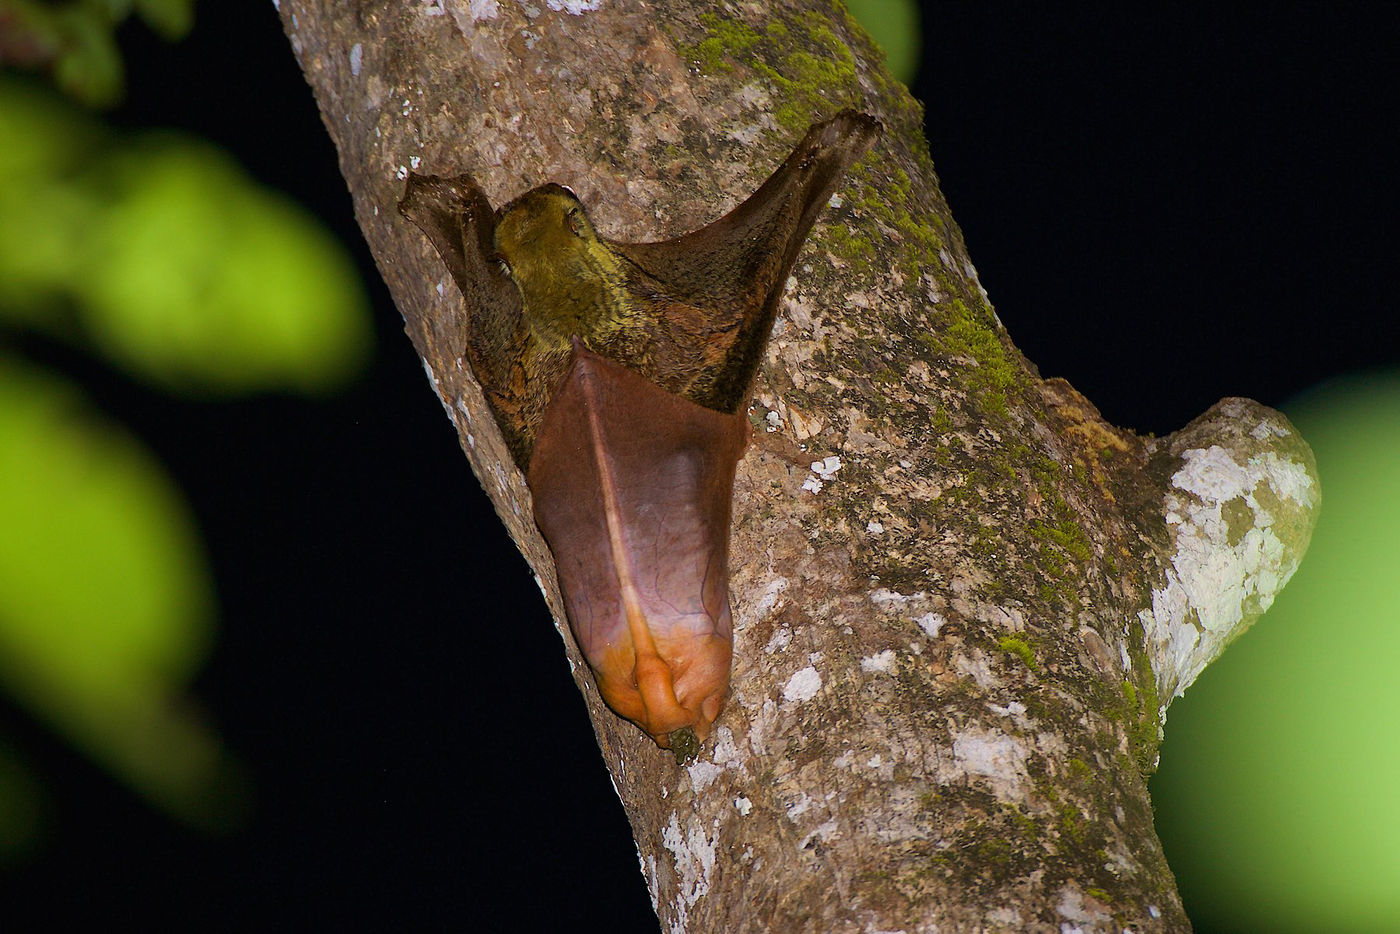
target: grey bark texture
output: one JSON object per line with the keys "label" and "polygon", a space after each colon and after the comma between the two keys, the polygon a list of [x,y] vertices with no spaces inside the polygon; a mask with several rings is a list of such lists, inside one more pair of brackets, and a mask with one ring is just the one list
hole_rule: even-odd
{"label": "grey bark texture", "polygon": [[[1304,552],[1320,496],[1310,451],[1281,415],[1248,400],[1227,399],[1172,437],[1146,440],[1109,424],[1064,381],[1042,379],[1011,343],[983,293],[930,165],[917,103],[881,67],[878,54],[839,4],[785,2],[722,7],[675,2],[447,0],[281,0],[283,23],[336,144],[361,226],[475,472],[538,578],[565,640],[605,761],[625,806],[664,931],[1176,931],[1190,928],[1154,831],[1147,787],[1169,701],[1270,604]],[[529,496],[462,357],[464,303],[429,242],[395,211],[408,172],[475,175],[497,205],[546,180],[573,187],[606,237],[656,240],[703,225],[740,201],[778,164],[809,124],[846,106],[871,112],[886,125],[884,140],[856,166],[822,215],[790,281],[751,409],[756,438],[738,472],[731,558],[736,631],[733,690],[714,737],[686,768],[604,707],[566,628],[550,557],[532,521]]]}

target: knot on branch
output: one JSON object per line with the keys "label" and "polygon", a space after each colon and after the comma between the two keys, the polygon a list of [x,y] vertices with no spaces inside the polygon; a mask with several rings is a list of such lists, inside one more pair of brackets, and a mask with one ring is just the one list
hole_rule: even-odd
{"label": "knot on branch", "polygon": [[1162,575],[1152,591],[1150,605],[1139,613],[1163,708],[1190,686],[1204,668],[1265,611],[1296,570],[1310,540],[1320,503],[1320,486],[1311,449],[1282,414],[1248,399],[1226,398],[1178,432],[1154,443],[1151,474],[1163,478],[1160,513],[1167,529],[1165,553],[1161,554]]}

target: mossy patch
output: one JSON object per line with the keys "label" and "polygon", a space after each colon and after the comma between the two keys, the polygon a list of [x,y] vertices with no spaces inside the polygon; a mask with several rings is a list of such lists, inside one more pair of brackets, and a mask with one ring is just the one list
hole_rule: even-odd
{"label": "mossy patch", "polygon": [[1076,849],[1083,847],[1089,835],[1090,829],[1087,822],[1083,817],[1078,807],[1073,804],[1067,802],[1060,804],[1056,812],[1056,826],[1063,840]]}
{"label": "mossy patch", "polygon": [[1035,560],[1041,574],[1037,585],[1040,596],[1050,604],[1065,604],[1072,600],[1077,590],[1083,570],[1093,555],[1089,538],[1061,496],[1054,492],[1049,519],[1035,519],[1028,523],[1027,530],[1038,545]]}
{"label": "mossy patch", "polygon": [[961,299],[954,299],[944,308],[939,308],[949,316],[939,334],[939,340],[947,354],[973,360],[975,371],[968,374],[971,385],[977,389],[979,403],[987,414],[1005,418],[1007,414],[1007,393],[1020,383],[1023,371],[1011,358],[984,308],[981,314],[974,314]]}
{"label": "mossy patch", "polygon": [[1094,771],[1084,759],[1077,757],[1071,757],[1068,762],[1067,768],[1069,780],[1083,786],[1091,785],[1094,775]]}
{"label": "mossy patch", "polygon": [[[1066,480],[1059,465],[1046,455],[1023,448],[1019,463],[1027,473],[1043,504],[1040,515],[1025,525],[1035,549],[1032,557],[1037,573],[1036,589],[1039,596],[1049,605],[1063,607],[1075,601],[1083,583],[1084,575],[1094,556],[1092,543],[1075,511],[1060,492],[1061,486]],[[1083,486],[1071,470],[1067,481]]]}
{"label": "mossy patch", "polygon": [[1034,843],[1040,839],[1042,833],[1040,824],[1034,819],[1027,815],[1018,808],[1010,805],[1004,805],[1002,810],[1010,823],[1016,830],[1023,840],[1028,843]]}
{"label": "mossy patch", "polygon": [[[934,272],[943,279],[939,255],[947,241],[944,222],[936,212],[914,216],[909,207],[916,202],[911,179],[902,168],[881,166],[884,171],[876,172],[873,158],[869,154],[856,163],[842,195],[843,200],[853,214],[866,220],[867,230],[872,226],[887,236],[878,245],[867,237],[859,242],[832,240],[826,244],[836,255],[853,262],[870,262],[879,254],[893,261],[911,287],[917,284],[923,271]],[[962,283],[944,282],[946,286],[962,292]],[[889,247],[880,251],[879,246]]]}
{"label": "mossy patch", "polygon": [[766,31],[774,46],[771,59],[755,61],[755,69],[770,78],[783,99],[773,111],[774,119],[787,129],[797,132],[805,130],[815,114],[828,112],[834,107],[858,107],[861,102],[855,59],[848,45],[837,36],[826,19],[816,12],[808,11],[799,15],[790,28],[781,22],[770,24]]}
{"label": "mossy patch", "polygon": [[1120,682],[1117,710],[1113,709],[1112,700],[1105,704],[1106,710],[1117,716],[1126,732],[1130,754],[1140,773],[1146,778],[1155,771],[1161,737],[1161,725],[1156,679],[1145,650],[1145,637],[1138,622],[1134,622],[1126,639],[1129,655],[1129,676]]}
{"label": "mossy patch", "polygon": [[1039,671],[1034,650],[1026,640],[1016,636],[1007,635],[998,638],[996,645],[1001,651],[1017,656],[1028,670],[1034,673]]}
{"label": "mossy patch", "polygon": [[835,255],[848,261],[865,263],[875,257],[875,245],[871,238],[863,233],[854,232],[844,224],[837,222],[825,226],[822,230],[822,238],[826,247]]}
{"label": "mossy patch", "polygon": [[695,45],[682,45],[678,47],[682,56],[696,63],[704,73],[733,72],[736,63],[754,48],[764,37],[741,21],[722,17],[711,12],[701,15],[701,22],[708,32],[705,38]]}
{"label": "mossy patch", "polygon": [[860,107],[861,99],[855,58],[847,44],[836,34],[827,18],[814,11],[805,11],[786,20],[774,19],[760,31],[739,20],[708,12],[700,17],[707,35],[694,45],[681,45],[678,51],[709,75],[734,72],[744,67],[769,79],[777,102],[771,113],[776,122],[790,131],[802,133],[817,116],[827,116],[844,107]]}
{"label": "mossy patch", "polygon": [[1112,904],[1113,900],[1111,894],[1102,888],[1092,887],[1087,887],[1084,892],[1090,896],[1107,905]]}
{"label": "mossy patch", "polygon": [[1130,706],[1134,708],[1138,705],[1138,693],[1131,681],[1126,680],[1122,682],[1121,688],[1125,699]]}

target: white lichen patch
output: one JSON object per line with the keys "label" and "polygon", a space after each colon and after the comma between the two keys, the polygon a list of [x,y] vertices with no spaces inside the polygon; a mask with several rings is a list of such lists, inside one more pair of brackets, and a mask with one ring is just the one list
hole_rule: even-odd
{"label": "white lichen patch", "polygon": [[548,7],[555,12],[563,12],[576,16],[586,12],[592,12],[600,8],[602,0],[547,0]]}
{"label": "white lichen patch", "polygon": [[1026,767],[1027,749],[1012,736],[971,726],[958,735],[953,742],[953,760],[951,764],[940,769],[940,779],[946,782],[956,779],[973,780],[985,785],[1001,800],[1018,802],[1024,799],[1024,789],[1031,782]]}
{"label": "white lichen patch", "polygon": [[880,587],[870,594],[870,599],[880,611],[906,619],[913,623],[929,638],[937,638],[946,620],[942,613],[933,609],[934,605],[942,606],[942,603],[935,603],[928,593],[921,591],[911,594],[902,594]]}
{"label": "white lichen patch", "polygon": [[982,652],[974,649],[965,654],[959,654],[953,657],[953,665],[958,674],[972,679],[979,688],[990,693],[998,692],[1003,688],[1000,681],[993,673],[986,657]]}
{"label": "white lichen patch", "polygon": [[940,614],[931,612],[918,617],[913,621],[931,638],[937,638],[942,626],[946,623],[946,619]]}
{"label": "white lichen patch", "polygon": [[1321,497],[1310,452],[1281,416],[1246,400],[1226,400],[1182,432],[1170,449],[1178,461],[1162,499],[1162,513],[1172,545],[1162,583],[1152,591],[1151,605],[1139,612],[1163,707],[1186,690],[1209,662],[1265,612],[1296,569],[1308,544]]}
{"label": "white lichen patch", "polygon": [[799,839],[796,848],[800,851],[808,849],[814,840],[826,841],[840,835],[836,820],[832,819],[821,824]]}
{"label": "white lichen patch", "polygon": [[1020,930],[1024,928],[1021,912],[1007,905],[990,910],[987,914],[987,920],[1000,927],[1011,930]]}
{"label": "white lichen patch", "polygon": [[1100,926],[1112,921],[1112,916],[1105,906],[1095,898],[1080,891],[1077,887],[1067,885],[1061,888],[1056,906],[1056,912],[1070,923],[1061,925],[1061,932],[1105,929]]}
{"label": "white lichen patch", "polygon": [[888,673],[894,669],[895,661],[895,652],[891,650],[885,650],[861,659],[861,669],[866,672],[879,673]]}
{"label": "white lichen patch", "polygon": [[922,591],[912,594],[903,594],[883,588],[879,588],[871,592],[870,600],[882,609],[887,609],[892,612],[899,612],[910,604],[927,600],[928,595]]}
{"label": "white lichen patch", "polygon": [[683,930],[690,907],[708,893],[716,863],[716,846],[694,815],[687,815],[687,825],[683,830],[676,814],[672,813],[662,835],[662,844],[672,855],[677,890],[676,906]]}
{"label": "white lichen patch", "polygon": [[790,703],[799,703],[807,701],[814,697],[820,690],[822,686],[822,679],[815,667],[809,666],[794,673],[783,688],[783,698]]}
{"label": "white lichen patch", "polygon": [[822,461],[811,463],[811,470],[824,481],[830,481],[844,466],[840,457],[836,455],[825,457]]}
{"label": "white lichen patch", "polygon": [[988,709],[999,716],[1009,718],[1019,729],[1029,729],[1031,724],[1027,714],[1027,707],[1019,701],[1012,701],[1006,705],[988,704]]}
{"label": "white lichen patch", "polygon": [[735,808],[741,816],[747,816],[752,810],[753,806],[750,798],[741,796],[734,799],[733,804]]}
{"label": "white lichen patch", "polygon": [[654,856],[643,857],[639,847],[637,851],[640,868],[646,882],[653,910],[657,909],[656,861]]}
{"label": "white lichen patch", "polygon": [[752,615],[745,620],[745,624],[763,619],[775,608],[780,604],[783,594],[790,586],[789,578],[775,576],[766,582],[763,590],[753,602]]}
{"label": "white lichen patch", "polygon": [[420,362],[427,378],[432,386],[435,393],[442,399],[441,385],[439,380],[436,376],[427,360],[420,358]]}
{"label": "white lichen patch", "polygon": [[688,765],[686,769],[692,788],[697,793],[703,791],[721,774],[725,771],[724,766],[702,760],[696,760]]}
{"label": "white lichen patch", "polygon": [[814,802],[812,798],[804,792],[800,794],[798,798],[785,807],[785,813],[789,820],[795,820],[810,810]]}
{"label": "white lichen patch", "polygon": [[712,759],[716,763],[721,764],[727,768],[737,768],[742,765],[743,754],[735,740],[731,729],[722,725],[716,729]]}
{"label": "white lichen patch", "polygon": [[743,754],[734,740],[732,731],[727,727],[720,726],[716,731],[711,761],[697,760],[688,765],[686,769],[693,790],[698,793],[708,787],[715,779],[728,770],[741,768],[743,763]]}
{"label": "white lichen patch", "polygon": [[352,75],[358,77],[361,70],[363,58],[363,48],[361,43],[355,43],[350,50],[349,55],[349,63]]}
{"label": "white lichen patch", "polygon": [[763,650],[765,654],[772,654],[776,652],[780,652],[787,648],[792,642],[792,631],[787,627],[781,627],[774,632],[769,641]]}

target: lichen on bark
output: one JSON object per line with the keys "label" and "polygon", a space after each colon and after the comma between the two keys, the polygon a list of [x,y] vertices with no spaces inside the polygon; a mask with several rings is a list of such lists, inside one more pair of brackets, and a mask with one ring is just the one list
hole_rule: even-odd
{"label": "lichen on bark", "polygon": [[[982,289],[932,170],[917,103],[882,70],[870,44],[839,5],[789,3],[721,8],[668,0],[647,5],[282,1],[280,13],[336,143],[362,228],[474,469],[563,621],[549,556],[533,524],[528,495],[460,353],[465,307],[431,248],[394,211],[407,170],[474,174],[497,205],[546,180],[570,184],[608,237],[656,240],[716,218],[764,178],[809,123],[855,105],[886,123],[885,141],[841,185],[796,265],[754,395],[756,439],[736,478],[731,556],[736,648],[732,694],[711,744],[684,769],[605,709],[561,625],[604,757],[630,818],[657,913],[666,931],[1186,930],[1187,923],[1154,832],[1146,787],[1167,702],[1267,601],[1297,564],[1316,505],[1316,479],[1304,446],[1274,412],[1231,401],[1173,437],[1149,441],[1105,423],[1091,404],[1061,380],[1043,380],[1010,341]],[[1230,574],[1211,574],[1230,550]]]}
{"label": "lichen on bark", "polygon": [[1262,615],[1297,568],[1310,540],[1321,496],[1312,452],[1283,415],[1245,399],[1226,399],[1175,435],[1150,446],[1158,476],[1169,473],[1162,497],[1162,517],[1172,540],[1170,563],[1163,568],[1160,586],[1153,587],[1151,606],[1139,611],[1163,706],[1184,692],[1203,669]]}

